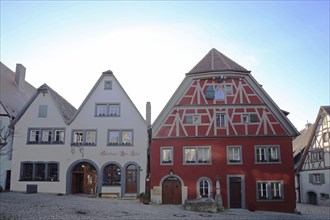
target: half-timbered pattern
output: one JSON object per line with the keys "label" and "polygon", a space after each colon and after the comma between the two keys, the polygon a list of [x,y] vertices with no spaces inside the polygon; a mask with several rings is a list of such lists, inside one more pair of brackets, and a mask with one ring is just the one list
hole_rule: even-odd
{"label": "half-timbered pattern", "polygon": [[19,191],[26,191],[31,186],[38,192],[44,192],[68,194],[95,194],[114,197],[136,197],[145,190],[145,184],[147,169],[147,153],[148,141],[147,124],[112,72],[107,70],[100,77],[81,105],[77,110],[63,98],[46,84],[42,85],[11,125],[17,134],[14,139],[13,163],[11,181],[12,190]]}
{"label": "half-timbered pattern", "polygon": [[[292,150],[292,138],[299,134],[286,116],[287,112],[282,111],[267,94],[247,70],[230,59],[215,49],[212,49],[186,76],[158,117],[152,125],[151,158],[151,200],[156,203],[182,203],[186,200],[201,198],[214,198],[216,191],[216,176],[220,177],[221,194],[224,206],[228,208],[244,208],[293,212],[295,205]],[[170,199],[166,192],[173,192]]]}
{"label": "half-timbered pattern", "polygon": [[305,203],[325,205],[330,206],[330,136],[330,106],[321,106],[316,119],[315,123],[302,159],[298,170],[300,178],[300,190],[301,202]]}

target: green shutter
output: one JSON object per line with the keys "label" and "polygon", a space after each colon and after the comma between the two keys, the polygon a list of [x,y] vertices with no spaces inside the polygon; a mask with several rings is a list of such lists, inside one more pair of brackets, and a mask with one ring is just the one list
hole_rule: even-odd
{"label": "green shutter", "polygon": [[322,173],[320,175],[320,180],[321,184],[325,184],[325,175],[326,174]]}
{"label": "green shutter", "polygon": [[309,174],[309,183],[313,183],[313,174]]}

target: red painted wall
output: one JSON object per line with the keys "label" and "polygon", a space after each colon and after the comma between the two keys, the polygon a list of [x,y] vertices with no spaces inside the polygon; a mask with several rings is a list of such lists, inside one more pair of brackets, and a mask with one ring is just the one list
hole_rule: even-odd
{"label": "red painted wall", "polygon": [[[215,179],[216,175],[220,176],[221,191],[224,207],[228,208],[227,199],[227,175],[235,175],[237,174],[245,176],[245,202],[246,208],[251,209],[287,212],[293,212],[295,208],[294,175],[294,171],[292,153],[292,141],[290,137],[250,137],[246,138],[202,138],[196,139],[192,138],[178,139],[153,139],[151,145],[150,152],[151,164],[151,188],[161,185],[160,180],[167,175],[172,167],[174,174],[182,178],[184,185],[188,187],[188,199],[196,199],[196,186],[197,180],[201,177],[209,177],[212,181],[212,191],[215,195]],[[256,184],[257,180],[279,180],[283,181],[284,191],[283,201],[257,201]],[[211,151],[212,161],[211,165],[183,165],[184,158],[183,151],[183,146],[211,146]],[[255,145],[280,145],[280,151],[281,163],[277,164],[255,164]],[[227,165],[226,147],[237,145],[242,146],[242,165]],[[173,165],[160,165],[160,148],[166,146],[173,146]]]}

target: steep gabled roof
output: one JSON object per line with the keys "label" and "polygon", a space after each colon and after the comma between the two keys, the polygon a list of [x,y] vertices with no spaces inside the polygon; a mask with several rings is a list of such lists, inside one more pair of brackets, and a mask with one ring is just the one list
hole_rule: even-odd
{"label": "steep gabled roof", "polygon": [[213,48],[212,48],[200,62],[190,71],[186,75],[191,74],[211,72],[236,71],[234,72],[251,72],[246,69],[224,55],[217,50]]}
{"label": "steep gabled roof", "polygon": [[83,109],[87,102],[95,91],[96,89],[102,81],[105,76],[110,75],[114,78],[116,82],[127,98],[140,117],[144,122],[145,123],[146,123],[145,119],[143,117],[130,98],[115,76],[111,70],[110,70],[103,72],[102,75],[101,75],[98,80],[93,87],[84,100],[78,109],[69,122],[70,125],[75,119],[81,110]]}
{"label": "steep gabled roof", "polygon": [[28,82],[24,81],[24,85],[20,90],[18,87],[15,82],[15,73],[2,63],[0,61],[0,101],[2,105],[10,117],[15,117],[33,95],[36,91],[36,89],[31,85]]}
{"label": "steep gabled roof", "polygon": [[39,87],[35,93],[20,112],[10,125],[12,127],[16,124],[18,120],[22,117],[25,112],[30,106],[34,101],[40,93],[49,93],[50,97],[53,99],[54,103],[63,119],[63,121],[67,124],[68,124],[70,120],[76,112],[77,111],[75,107],[74,107],[67,101],[61,96],[47,85],[48,84],[43,84],[43,85]]}
{"label": "steep gabled roof", "polygon": [[165,106],[152,125],[153,132],[157,132],[173,107],[178,101],[191,84],[193,80],[205,77],[210,77],[208,78],[223,76],[243,77],[251,87],[254,91],[269,108],[279,122],[290,137],[295,137],[300,134],[287,117],[288,112],[281,110],[277,105],[250,73],[250,72],[221,53],[214,48],[187,74],[170,99]]}
{"label": "steep gabled roof", "polygon": [[322,116],[323,115],[325,114],[330,115],[330,106],[321,106],[317,115],[314,125],[311,130],[310,135],[309,135],[307,144],[302,157],[299,164],[298,169],[299,170],[301,170],[303,166],[310,149],[312,144],[314,134],[315,134],[317,127],[318,129],[318,124]]}

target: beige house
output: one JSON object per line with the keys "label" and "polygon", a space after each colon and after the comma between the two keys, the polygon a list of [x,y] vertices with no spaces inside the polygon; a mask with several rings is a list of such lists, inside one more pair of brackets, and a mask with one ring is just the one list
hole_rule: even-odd
{"label": "beige house", "polygon": [[145,183],[147,167],[147,151],[148,145],[147,124],[112,72],[108,71],[103,73],[81,105],[77,110],[53,90],[45,84],[39,88],[36,94],[12,124],[16,134],[13,144],[14,151],[11,183],[12,191],[30,191],[68,194],[75,193],[111,195],[120,197],[129,196],[135,196],[145,191]]}
{"label": "beige house", "polygon": [[26,68],[21,64],[17,64],[15,72],[11,70],[6,66],[0,62],[0,188],[4,190],[10,190],[11,163],[12,155],[12,132],[8,128],[8,126],[16,116],[30,98],[37,90],[25,80]]}

